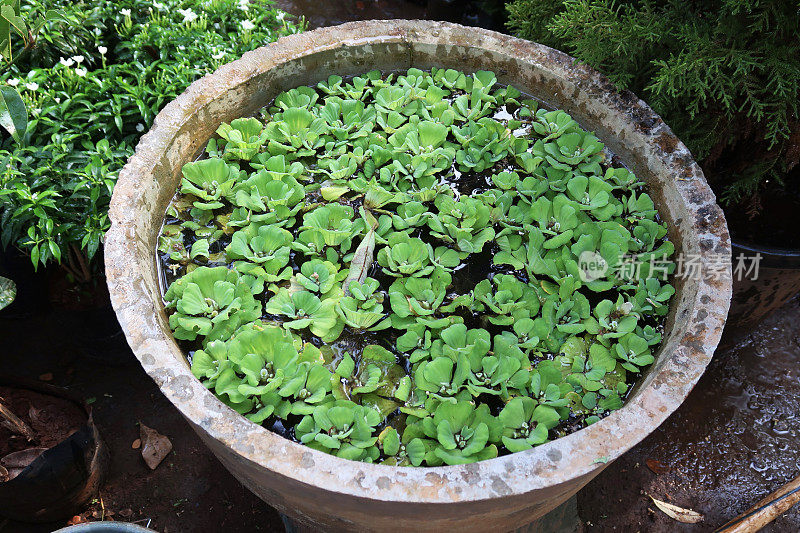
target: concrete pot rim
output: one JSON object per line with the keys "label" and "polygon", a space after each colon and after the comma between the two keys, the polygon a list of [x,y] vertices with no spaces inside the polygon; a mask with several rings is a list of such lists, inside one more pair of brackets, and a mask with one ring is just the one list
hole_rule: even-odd
{"label": "concrete pot rim", "polygon": [[[184,93],[164,108],[119,176],[110,209],[111,228],[107,235],[105,257],[112,303],[137,358],[170,401],[190,420],[215,440],[234,451],[241,460],[314,487],[371,500],[416,503],[446,503],[485,500],[523,494],[541,488],[559,486],[603,468],[657,428],[685,399],[710,361],[721,334],[731,297],[730,260],[721,279],[701,278],[688,305],[688,323],[679,342],[643,392],[631,398],[622,409],[587,428],[533,449],[469,465],[414,468],[391,467],[344,460],[290,441],[242,417],[226,407],[191,375],[188,365],[174,356],[179,347],[154,318],[163,311],[163,302],[154,300],[146,288],[145,273],[136,264],[136,210],[131,208],[141,196],[146,173],[168,157],[167,150],[182,122],[209,102],[268,69],[292,59],[348,45],[359,46],[374,42],[414,43],[417,32],[438,36],[442,30],[458,34],[462,40],[479,39],[479,47],[534,63],[568,79],[579,77],[594,99],[601,99],[612,115],[620,115],[630,137],[640,135],[650,150],[663,155],[664,162],[676,179],[678,193],[693,221],[694,237],[710,246],[699,246],[704,265],[725,252],[730,257],[730,242],[724,217],[700,170],[688,150],[644,102],[617,92],[605,77],[548,47],[490,31],[437,22],[396,20],[354,22],[286,37],[254,51],[193,83]],[[643,121],[656,125],[644,132],[640,126]]]}

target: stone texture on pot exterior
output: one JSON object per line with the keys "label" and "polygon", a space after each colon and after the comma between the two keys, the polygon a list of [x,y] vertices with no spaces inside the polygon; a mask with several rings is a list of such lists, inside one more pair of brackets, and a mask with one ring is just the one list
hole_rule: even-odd
{"label": "stone texture on pot exterior", "polygon": [[657,360],[632,393],[625,407],[590,427],[534,449],[470,465],[427,468],[401,468],[346,461],[287,440],[237,415],[206,390],[190,373],[188,363],[170,333],[161,297],[155,262],[156,240],[165,210],[179,183],[181,166],[197,155],[220,123],[256,112],[282,90],[326,79],[330,74],[355,75],[373,69],[401,71],[410,68],[450,67],[466,71],[494,70],[500,82],[509,83],[571,114],[585,128],[594,132],[631,170],[646,180],[679,253],[699,255],[704,266],[721,255],[730,256],[730,243],[724,216],[693,157],[656,114],[631,93],[618,93],[605,77],[550,48],[490,31],[431,21],[369,21],[351,23],[291,36],[247,54],[196,82],[161,112],[120,175],[111,204],[112,226],[105,245],[106,270],[112,301],[132,349],[143,366],[217,456],[240,481],[275,508],[319,529],[360,531],[509,530],[533,521],[568,499],[613,460],[647,436],[679,406],[703,372],[720,338],[731,296],[730,263],[718,279],[704,271],[697,279],[676,280],[677,293]]}

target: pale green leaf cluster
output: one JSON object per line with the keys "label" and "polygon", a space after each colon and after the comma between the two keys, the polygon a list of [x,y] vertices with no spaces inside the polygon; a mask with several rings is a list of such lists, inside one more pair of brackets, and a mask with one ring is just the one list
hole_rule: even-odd
{"label": "pale green leaf cluster", "polygon": [[[313,87],[300,87],[280,94],[260,118],[241,119],[221,126],[207,148],[208,158],[184,165],[181,187],[160,236],[161,259],[176,278],[165,295],[175,338],[193,342],[192,372],[224,402],[256,423],[285,429],[302,444],[349,459],[397,465],[450,465],[477,461],[530,448],[597,420],[621,406],[631,383],[654,359],[673,288],[650,266],[657,258],[671,268],[672,247],[654,204],[633,173],[610,166],[603,144],[563,111],[543,109],[511,87],[499,85],[494,73],[411,69],[405,74],[384,76],[376,71],[347,80],[335,75]],[[581,260],[588,253],[607,268],[588,277]],[[624,257],[633,257],[642,265],[629,277],[619,268]]]}

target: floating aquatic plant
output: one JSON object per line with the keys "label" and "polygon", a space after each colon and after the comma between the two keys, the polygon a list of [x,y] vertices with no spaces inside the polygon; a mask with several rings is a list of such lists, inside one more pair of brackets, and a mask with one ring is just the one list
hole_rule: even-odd
{"label": "floating aquatic plant", "polygon": [[232,409],[305,445],[348,459],[404,466],[461,464],[526,450],[600,419],[621,406],[632,382],[653,362],[674,288],[668,283],[673,249],[653,202],[634,173],[609,165],[601,141],[561,110],[544,109],[512,87],[499,85],[494,73],[411,69],[404,76],[373,71],[347,80],[339,76],[281,93],[259,118],[243,118],[221,125],[207,149],[207,158],[184,165],[180,189],[159,238],[159,253],[172,281],[164,296],[174,336],[187,343],[194,375]]}

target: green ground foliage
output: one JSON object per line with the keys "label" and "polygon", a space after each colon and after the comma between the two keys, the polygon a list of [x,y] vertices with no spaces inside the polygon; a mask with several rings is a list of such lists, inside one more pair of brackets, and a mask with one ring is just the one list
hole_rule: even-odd
{"label": "green ground foliage", "polygon": [[77,1],[47,0],[21,5],[22,18],[42,24],[31,43],[16,55],[0,77],[1,85],[18,89],[27,107],[29,118],[27,131],[19,143],[4,131],[0,143],[0,217],[2,246],[17,246],[30,256],[35,266],[56,262],[61,264],[78,280],[88,280],[97,271],[95,258],[109,224],[107,211],[117,174],[160,109],[199,77],[257,47],[302,29],[266,0],[166,0],[159,2],[140,0],[115,0]]}

